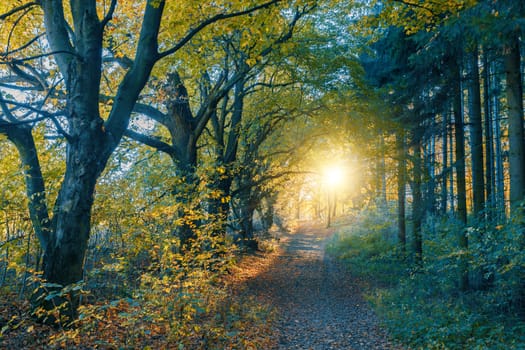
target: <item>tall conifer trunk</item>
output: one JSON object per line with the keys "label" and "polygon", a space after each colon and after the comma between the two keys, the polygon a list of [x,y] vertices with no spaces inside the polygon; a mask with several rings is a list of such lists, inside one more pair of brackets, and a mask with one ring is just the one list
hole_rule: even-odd
{"label": "tall conifer trunk", "polygon": [[398,238],[401,248],[403,258],[407,257],[406,256],[406,189],[406,156],[405,135],[404,131],[400,131],[397,135],[396,140],[398,155],[398,169],[397,173],[398,187],[397,185],[398,193]]}
{"label": "tall conifer trunk", "polygon": [[493,219],[495,201],[494,180],[495,176],[494,165],[494,160],[493,123],[491,122],[493,117],[491,106],[491,88],[490,67],[487,52],[483,52],[483,68],[484,114],[485,146],[485,167],[486,189],[486,200],[488,209],[488,219],[491,220]]}
{"label": "tall conifer trunk", "polygon": [[448,173],[452,171],[449,168],[448,143],[449,118],[449,114],[447,110],[445,110],[442,116],[442,153],[443,170],[442,170],[441,205],[441,215],[445,215],[447,213],[448,205]]}
{"label": "tall conifer trunk", "polygon": [[413,248],[415,256],[415,262],[418,266],[422,266],[423,258],[422,229],[423,210],[422,191],[421,187],[422,175],[421,142],[418,135],[415,135],[413,161],[413,183],[412,187],[413,195],[412,211],[413,243]]}
{"label": "tall conifer trunk", "polygon": [[466,55],[468,62],[468,75],[467,79],[468,85],[469,116],[472,176],[473,212],[475,216],[479,216],[484,208],[485,197],[484,188],[483,149],[482,119],[481,112],[481,105],[480,84],[478,62],[478,50],[476,45],[472,51]]}
{"label": "tall conifer trunk", "polygon": [[508,107],[509,125],[509,155],[510,177],[510,201],[512,210],[517,209],[525,194],[525,159],[523,109],[523,93],[521,71],[521,62],[518,33],[514,33],[509,44],[505,49],[506,50],[504,58],[506,78],[506,91]]}
{"label": "tall conifer trunk", "polygon": [[[454,64],[453,69],[452,84],[454,120],[455,132],[455,159],[457,198],[457,219],[465,226],[467,222],[466,192],[465,169],[465,140],[464,136],[463,105],[462,103],[463,97],[461,86],[461,76],[459,64]],[[468,279],[468,267],[466,257],[468,246],[468,241],[466,233],[463,227],[460,227],[458,233],[458,243],[461,253],[459,264],[459,288],[463,291],[467,290],[469,286]]]}

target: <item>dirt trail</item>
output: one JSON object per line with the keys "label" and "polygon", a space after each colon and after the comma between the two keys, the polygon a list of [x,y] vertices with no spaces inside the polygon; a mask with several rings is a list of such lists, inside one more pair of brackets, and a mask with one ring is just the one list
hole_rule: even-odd
{"label": "dirt trail", "polygon": [[389,341],[385,332],[380,328],[378,319],[363,299],[357,281],[333,260],[324,254],[324,246],[334,230],[304,225],[294,233],[282,235],[281,240],[283,251],[268,269],[247,282],[249,291],[254,295],[273,304],[280,312],[279,327],[280,337],[277,349],[327,350],[332,349],[364,350],[375,349],[403,349]]}

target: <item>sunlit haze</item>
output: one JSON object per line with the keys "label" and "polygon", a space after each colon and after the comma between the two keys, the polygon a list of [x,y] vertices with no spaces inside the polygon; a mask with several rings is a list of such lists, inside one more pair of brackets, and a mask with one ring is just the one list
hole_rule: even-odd
{"label": "sunlit haze", "polygon": [[325,183],[332,188],[335,188],[343,184],[344,177],[345,173],[343,168],[339,166],[331,166],[327,168],[326,168],[323,173]]}

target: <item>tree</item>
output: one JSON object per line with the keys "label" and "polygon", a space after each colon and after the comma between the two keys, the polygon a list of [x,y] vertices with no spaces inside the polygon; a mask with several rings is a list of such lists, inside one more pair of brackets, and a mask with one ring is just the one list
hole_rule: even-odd
{"label": "tree", "polygon": [[[274,56],[292,37],[299,21],[313,10],[316,6],[305,4],[294,8],[290,16],[275,11],[267,14],[269,20],[276,24],[262,34],[255,19],[238,27],[231,28],[231,33],[215,32],[211,34],[213,40],[201,43],[210,53],[211,58],[200,62],[202,72],[199,79],[188,79],[189,89],[178,72],[171,68],[167,81],[162,83],[160,91],[164,100],[161,105],[166,112],[147,104],[138,104],[135,108],[136,113],[148,117],[168,130],[170,143],[163,142],[160,137],[148,131],[128,130],[125,135],[165,153],[172,158],[176,169],[184,180],[186,189],[174,188],[175,201],[182,205],[180,216],[183,222],[178,232],[184,246],[193,235],[191,226],[195,226],[196,222],[189,222],[184,212],[189,212],[191,197],[198,185],[197,169],[203,165],[202,155],[207,152],[213,153],[214,165],[211,169],[219,169],[219,173],[215,175],[208,186],[212,194],[205,205],[200,208],[213,217],[213,221],[225,223],[229,212],[229,202],[232,179],[231,171],[236,159],[246,96],[255,92],[259,87],[271,87],[272,83],[264,81],[265,75],[260,72],[280,56]],[[212,136],[211,147],[207,145],[208,141],[204,136],[207,130]],[[225,235],[224,224],[217,234]],[[193,91],[196,96],[190,96],[188,90]],[[247,25],[251,29],[242,28]]]}
{"label": "tree", "polygon": [[506,78],[506,92],[508,105],[509,109],[508,113],[509,117],[509,138],[510,148],[509,152],[510,174],[510,200],[513,211],[518,208],[525,195],[525,158],[523,110],[523,94],[521,70],[521,60],[518,35],[517,33],[512,33],[508,43],[505,47],[505,53],[504,57]]}
{"label": "tree", "polygon": [[478,52],[477,43],[475,42],[470,50],[466,55],[468,61],[467,66],[468,70],[467,79],[469,103],[470,144],[472,157],[472,182],[473,204],[473,214],[478,217],[485,207],[485,191],[483,159],[483,135],[481,105],[480,82],[478,64]]}
{"label": "tree", "polygon": [[[243,15],[275,5],[280,0],[273,0],[235,9],[227,6],[214,8],[176,40],[163,39],[162,45],[158,45],[166,2],[162,0],[152,0],[145,2],[134,57],[118,86],[117,92],[107,116],[103,115],[99,106],[102,76],[104,68],[103,55],[105,44],[104,40],[117,6],[117,1],[112,1],[108,8],[97,8],[97,1],[72,1],[69,6],[58,0],[44,0],[40,2],[2,5],[6,11],[0,18],[7,19],[31,14],[35,20],[41,12],[42,20],[37,36],[20,47],[28,47],[37,42],[45,31],[46,40],[43,46],[49,48],[40,56],[52,56],[57,70],[63,79],[63,108],[58,108],[64,124],[56,123],[67,143],[65,175],[54,208],[49,231],[42,230],[41,241],[44,251],[44,278],[53,290],[82,280],[84,257],[90,232],[90,222],[96,182],[128,127],[130,117],[141,91],[147,82],[155,64],[162,59],[175,53],[202,30],[217,21]],[[22,105],[14,100],[1,99],[7,108],[24,107],[26,111],[51,119],[56,117],[53,113],[28,105]],[[20,121],[13,121],[5,107],[2,123],[3,129],[10,129]],[[64,312],[69,318],[74,317],[76,308],[76,297],[72,301]],[[27,34],[24,29],[15,26],[13,30],[20,31],[22,39]],[[22,49],[9,52],[15,55],[25,55]],[[33,222],[45,223],[44,218],[34,218]],[[31,196],[41,196],[41,192],[27,193]],[[41,187],[28,187],[28,189],[41,191]],[[30,61],[30,57],[22,58],[21,62]],[[48,304],[63,303],[60,299]],[[21,154],[31,151],[22,149]],[[49,212],[46,208],[41,213]]]}

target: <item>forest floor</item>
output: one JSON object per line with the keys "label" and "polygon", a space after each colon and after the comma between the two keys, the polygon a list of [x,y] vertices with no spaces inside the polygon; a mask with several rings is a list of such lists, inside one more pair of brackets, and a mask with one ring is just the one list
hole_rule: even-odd
{"label": "forest floor", "polygon": [[[325,247],[335,230],[326,228],[322,225],[303,224],[289,233],[279,233],[279,241],[274,250],[245,256],[228,276],[225,285],[232,300],[238,300],[244,307],[244,313],[251,312],[253,304],[260,305],[256,315],[259,321],[245,322],[241,319],[244,328],[242,332],[246,338],[245,349],[304,350],[368,350],[373,349],[396,350],[405,348],[393,343],[380,325],[380,321],[362,296],[363,288],[367,282],[354,277],[341,265],[325,253]],[[37,349],[60,348],[60,346],[48,347],[50,339],[61,336],[63,331],[37,324],[29,315],[27,301],[20,301],[14,296],[0,302],[0,328],[13,323],[4,337],[0,336],[0,349]],[[107,338],[120,329],[118,320],[108,321],[103,333],[81,333],[80,346],[68,348],[89,349],[144,348],[112,346],[120,342]],[[148,348],[164,349],[173,348],[161,335],[159,345]],[[186,347],[204,349],[209,347]],[[120,343],[125,343],[121,338]]]}
{"label": "forest floor", "polygon": [[274,349],[328,350],[333,349],[357,350],[364,349],[404,349],[389,340],[387,333],[381,328],[379,320],[362,296],[362,288],[363,282],[350,275],[346,269],[325,253],[325,246],[335,229],[326,229],[323,225],[303,224],[291,233],[282,233],[278,250],[264,262],[256,264],[249,278],[244,279],[247,291],[263,303],[269,303],[275,307],[278,315],[276,323],[278,338]]}

